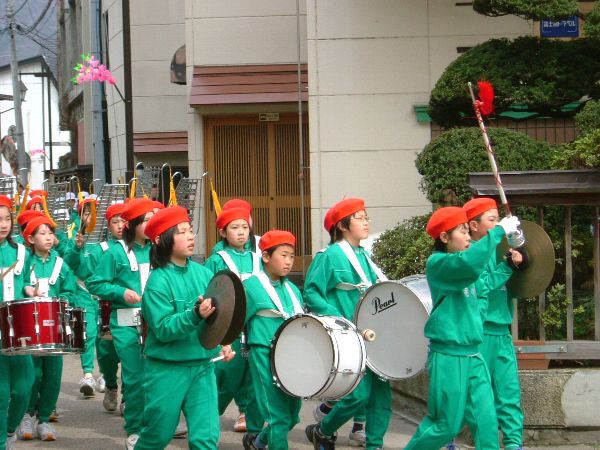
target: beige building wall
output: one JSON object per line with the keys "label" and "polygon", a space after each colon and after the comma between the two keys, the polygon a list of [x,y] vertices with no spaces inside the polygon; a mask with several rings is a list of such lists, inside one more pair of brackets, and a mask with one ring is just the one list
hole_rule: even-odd
{"label": "beige building wall", "polygon": [[455,1],[445,0],[307,0],[311,190],[313,251],[323,247],[328,240],[322,226],[324,213],[331,205],[347,196],[358,196],[365,199],[372,220],[371,232],[376,233],[392,227],[405,218],[431,211],[431,205],[419,190],[419,176],[414,164],[415,156],[430,140],[430,124],[417,122],[413,110],[414,105],[428,103],[431,90],[446,66],[458,56],[457,47],[473,46],[492,37],[513,37],[534,32],[532,23],[513,17],[489,18],[476,14],[470,6],[457,6]]}

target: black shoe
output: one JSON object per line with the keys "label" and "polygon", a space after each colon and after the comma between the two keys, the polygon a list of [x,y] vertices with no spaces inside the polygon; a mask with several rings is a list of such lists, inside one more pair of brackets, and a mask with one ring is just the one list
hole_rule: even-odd
{"label": "black shoe", "polygon": [[244,449],[245,450],[257,450],[257,449],[254,444],[254,439],[255,441],[256,435],[254,434],[250,434],[246,433],[243,437],[242,441]]}
{"label": "black shoe", "polygon": [[335,450],[335,442],[337,438],[336,434],[330,437],[327,437],[322,434],[319,429],[319,423],[315,423],[317,424],[312,424],[306,427],[305,432],[308,440],[313,443],[315,450]]}

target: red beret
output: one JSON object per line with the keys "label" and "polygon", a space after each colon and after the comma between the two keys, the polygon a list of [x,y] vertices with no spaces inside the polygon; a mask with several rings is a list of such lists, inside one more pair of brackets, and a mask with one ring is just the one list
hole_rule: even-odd
{"label": "red beret", "polygon": [[85,199],[78,205],[78,212],[81,213],[83,205],[93,203],[91,202],[95,202],[97,207],[98,203],[98,202],[96,198],[91,198],[89,197]]}
{"label": "red beret", "polygon": [[0,195],[0,206],[4,206],[10,209],[11,209],[12,205],[11,199],[8,197],[4,195]]}
{"label": "red beret", "polygon": [[244,200],[236,198],[235,198],[228,201],[223,205],[222,210],[224,210],[236,208],[243,208],[248,210],[249,214],[251,214],[252,210],[252,205],[248,202]]}
{"label": "red beret", "polygon": [[328,233],[330,232],[335,223],[332,223],[333,215],[333,210],[331,207],[326,213],[324,217],[324,227]]}
{"label": "red beret", "polygon": [[29,195],[31,198],[36,197],[47,197],[48,195],[48,193],[44,190],[38,189],[40,190],[33,190],[29,192]]}
{"label": "red beret", "polygon": [[259,243],[259,247],[262,252],[276,246],[284,244],[289,245],[293,247],[295,246],[296,240],[294,236],[291,232],[282,230],[271,230],[261,236]]}
{"label": "red beret", "polygon": [[154,201],[144,198],[140,198],[138,199],[134,199],[127,203],[127,207],[121,212],[121,216],[125,221],[130,221],[149,212],[154,212]]}
{"label": "red beret", "polygon": [[472,220],[483,213],[492,209],[497,209],[497,205],[495,200],[491,198],[485,197],[479,197],[469,201],[463,205],[463,209],[464,209],[468,220]]}
{"label": "red beret", "polygon": [[36,197],[38,196],[34,197],[30,200],[29,201],[26,206],[27,209],[31,209],[35,204],[43,204],[43,200],[42,197]]}
{"label": "red beret", "polygon": [[181,223],[188,222],[189,224],[190,220],[186,208],[178,206],[174,206],[172,207],[164,208],[154,214],[147,224],[144,233],[151,241],[153,241],[164,232],[173,227]]}
{"label": "red beret", "polygon": [[17,216],[17,220],[18,224],[22,227],[34,218],[36,217],[45,216],[41,211],[31,210],[26,210]]}
{"label": "red beret", "polygon": [[165,205],[159,201],[153,201],[154,207],[156,209],[157,209],[161,210],[165,208]]}
{"label": "red beret", "polygon": [[365,204],[363,199],[357,198],[347,198],[332,206],[331,211],[331,223],[333,227],[341,220],[357,212],[365,209]]}
{"label": "red beret", "polygon": [[53,226],[49,218],[44,215],[42,216],[34,218],[28,222],[23,233],[26,243],[28,240],[29,236],[31,236],[41,225],[45,224],[52,228]]}
{"label": "red beret", "polygon": [[438,238],[442,232],[446,232],[454,228],[459,225],[468,221],[464,209],[460,207],[442,207],[434,212],[428,222],[426,228],[427,233],[434,239]]}
{"label": "red beret", "polygon": [[107,208],[105,215],[107,221],[110,221],[112,217],[117,216],[115,215],[120,215],[126,207],[127,206],[123,203],[115,203],[117,204],[113,204]]}
{"label": "red beret", "polygon": [[217,218],[216,225],[218,229],[225,229],[226,226],[233,221],[238,219],[242,219],[249,223],[250,213],[247,209],[243,208],[230,208],[228,209],[223,209]]}

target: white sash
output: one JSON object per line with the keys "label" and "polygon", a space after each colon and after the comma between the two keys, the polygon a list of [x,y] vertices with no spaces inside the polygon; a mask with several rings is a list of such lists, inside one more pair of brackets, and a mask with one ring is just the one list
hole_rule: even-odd
{"label": "white sash", "polygon": [[251,273],[240,274],[237,267],[234,262],[230,255],[226,251],[222,250],[216,253],[220,255],[230,271],[232,271],[242,281],[244,281],[253,275],[258,275],[260,266],[259,253],[251,252],[253,265]]}
{"label": "white sash", "polygon": [[107,242],[106,241],[102,241],[101,243],[100,241],[100,246],[104,252],[108,250],[109,246]]}
{"label": "white sash", "polygon": [[45,297],[49,296],[49,286],[55,285],[60,275],[61,270],[63,265],[63,259],[57,256],[53,270],[51,274],[50,278],[41,278],[38,280],[35,274],[34,269],[31,273],[30,279],[31,285],[36,285],[34,284],[39,283],[38,289],[41,295]]}
{"label": "white sash", "polygon": [[143,294],[145,287],[147,281],[149,276],[150,270],[150,264],[148,263],[138,264],[137,260],[133,251],[129,251],[126,244],[123,240],[118,240],[122,247],[129,261],[130,267],[131,272],[139,272],[140,281],[141,289],[141,294]]}
{"label": "white sash", "polygon": [[[362,283],[367,287],[369,287],[373,284],[367,277],[361,265],[360,264],[356,255],[350,244],[345,240],[341,240],[338,244],[344,253],[350,263],[354,269],[361,279]],[[376,275],[379,281],[387,281],[388,279],[378,267],[374,263],[365,251],[365,256],[368,263],[373,271]]]}
{"label": "white sash", "polygon": [[[269,296],[276,308],[279,315],[285,319],[290,317],[283,307],[280,299],[274,287],[268,277],[264,272],[259,272],[256,276]],[[300,303],[292,289],[286,281],[282,281],[292,301],[294,311],[294,315],[303,313],[304,311]]]}
{"label": "white sash", "polygon": [[259,247],[259,244],[261,237],[260,235],[254,235],[255,241],[255,246],[254,253],[260,255],[262,254],[262,252]]}
{"label": "white sash", "polygon": [[[14,284],[14,276],[17,275],[17,276],[21,274],[23,270],[25,259],[25,246],[17,242],[17,263],[13,270],[7,273],[2,281],[3,285],[3,301],[11,301],[15,299]],[[2,268],[3,271],[8,268]]]}
{"label": "white sash", "polygon": [[22,273],[25,260],[25,246],[19,243],[17,243],[17,258],[18,262],[16,266],[15,265],[14,273],[15,275],[19,275]]}

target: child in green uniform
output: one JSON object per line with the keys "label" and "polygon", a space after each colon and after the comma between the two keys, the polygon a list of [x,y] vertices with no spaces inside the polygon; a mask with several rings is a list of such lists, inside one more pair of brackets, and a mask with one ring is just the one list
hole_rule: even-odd
{"label": "child in green uniform", "polygon": [[286,279],[292,267],[294,259],[295,236],[286,231],[272,230],[262,236],[259,245],[261,250],[264,270],[245,281],[244,285],[247,295],[247,305],[246,320],[248,332],[249,360],[253,386],[261,414],[267,424],[257,436],[246,434],[243,441],[244,449],[264,449],[267,445],[270,450],[288,450],[287,433],[300,421],[299,414],[302,400],[290,396],[281,390],[274,384],[270,364],[270,351],[271,341],[279,326],[289,317],[303,312],[301,295],[297,287]]}
{"label": "child in green uniform", "polygon": [[110,327],[116,352],[121,362],[122,378],[127,390],[127,405],[124,411],[125,422],[124,427],[128,436],[126,444],[128,450],[133,449],[141,431],[144,406],[144,365],[138,328],[142,296],[150,272],[150,245],[144,232],[147,223],[154,213],[154,203],[147,199],[136,199],[129,202],[121,215],[126,222],[122,240],[103,253],[93,274],[88,279],[87,286],[91,293],[112,302],[112,309]]}
{"label": "child in green uniform", "polygon": [[[254,234],[253,227],[253,222],[251,214],[253,209],[251,204],[243,199],[233,198],[225,203],[222,207],[222,212],[234,208],[242,208],[248,210],[249,220],[248,220],[250,231],[248,239],[245,245],[245,249],[256,253],[260,253],[258,245],[260,238],[260,236]],[[216,243],[211,252],[211,256],[225,248],[225,241],[221,240]]]}
{"label": "child in green uniform", "polygon": [[[503,442],[505,450],[520,450],[522,443],[523,417],[520,399],[520,387],[516,354],[510,330],[513,318],[513,303],[504,283],[500,283],[499,287],[491,290],[488,295],[488,306],[483,328],[483,341],[480,347],[480,351],[487,365],[490,375],[495,402],[497,418],[503,437]],[[485,237],[488,232],[496,226],[499,216],[495,199],[480,197],[467,202],[463,207],[467,216],[472,241],[478,241]],[[495,254],[488,262],[487,272],[493,275],[505,269],[506,262],[497,263]],[[510,250],[513,256],[509,263],[513,261],[522,269],[522,256],[514,250]]]}
{"label": "child in green uniform", "polygon": [[[221,270],[228,269],[232,271],[243,281],[260,271],[260,256],[256,253],[246,249],[250,231],[249,220],[250,214],[246,208],[236,207],[223,210],[216,220],[216,225],[223,244],[223,248],[210,256],[205,263],[205,267],[215,273]],[[264,421],[259,415],[256,401],[250,389],[250,375],[247,358],[243,357],[238,357],[230,364],[216,364],[215,372],[219,394],[219,413],[223,414],[234,397],[239,410],[239,415],[234,426],[234,432],[245,432],[249,429],[250,433],[257,434],[262,428]],[[233,350],[241,354],[241,346],[240,337],[232,343]]]}
{"label": "child in green uniform", "polygon": [[[470,421],[478,450],[498,450],[498,432],[491,385],[488,370],[479,350],[483,332],[482,315],[489,290],[489,281],[485,275],[486,266],[504,235],[516,230],[519,223],[517,217],[505,218],[482,239],[471,245],[466,215],[461,207],[444,207],[434,212],[427,225],[427,232],[436,241],[434,249],[426,264],[426,274],[431,293],[433,308],[425,327],[425,336],[430,339],[428,366],[430,380],[429,384],[428,413],[404,450],[437,450],[457,435],[465,420]],[[465,417],[466,408],[471,408],[473,418]],[[511,276],[507,272],[505,281]]]}
{"label": "child in green uniform", "polygon": [[[332,207],[333,238],[332,243],[306,278],[304,294],[305,301],[311,312],[324,315],[341,316],[349,320],[353,319],[355,308],[361,297],[363,291],[378,280],[383,281],[388,280],[360,245],[360,241],[367,238],[369,233],[369,221],[363,199],[349,198],[339,202]],[[389,382],[381,379],[368,368],[363,378],[355,390],[335,404],[320,422],[306,427],[306,435],[317,449],[335,449],[336,431],[346,422],[366,409],[366,448],[371,449],[382,448],[384,436],[391,417],[391,391]],[[353,285],[357,288],[351,291],[341,287],[341,282],[344,286]]]}
{"label": "child in green uniform", "polygon": [[[44,297],[61,297],[68,301],[75,295],[76,288],[74,276],[69,268],[52,248],[55,240],[54,227],[48,218],[42,215],[29,221],[23,233],[25,240],[32,248],[30,284],[38,287],[39,294]],[[30,398],[28,410],[23,419],[18,431],[18,438],[25,440],[33,439],[35,428],[39,438],[44,441],[56,441],[56,431],[49,423],[51,414],[55,409],[60,390],[63,362],[63,355],[47,355],[45,356],[33,356],[35,379]],[[38,427],[34,427],[34,418],[37,412]]]}
{"label": "child in green uniform", "polygon": [[[27,408],[33,382],[33,365],[31,356],[27,355],[11,356],[0,354],[0,450],[14,450],[17,437],[15,432]],[[0,269],[4,275],[0,283],[0,297],[2,301],[10,301],[24,297],[33,297],[36,293],[33,287],[29,286],[30,274],[28,269],[30,266],[29,255],[22,244],[14,244],[10,236],[13,227],[10,198],[0,194]],[[15,267],[9,271],[6,270],[16,262]]]}
{"label": "child in green uniform", "polygon": [[[159,210],[146,226],[146,233],[153,243],[152,258],[153,271],[149,279],[143,296],[142,311],[147,327],[147,335],[144,348],[146,360],[144,379],[146,401],[143,416],[143,428],[135,446],[135,450],[162,450],[168,445],[178,424],[182,409],[188,425],[188,444],[190,449],[217,449],[219,436],[219,420],[216,383],[212,359],[219,355],[219,349],[206,349],[200,344],[199,333],[205,321],[215,310],[210,299],[202,297],[212,277],[210,271],[189,259],[194,252],[195,236],[185,208],[177,206]],[[223,346],[221,352],[227,362],[235,356],[230,346]]]}

